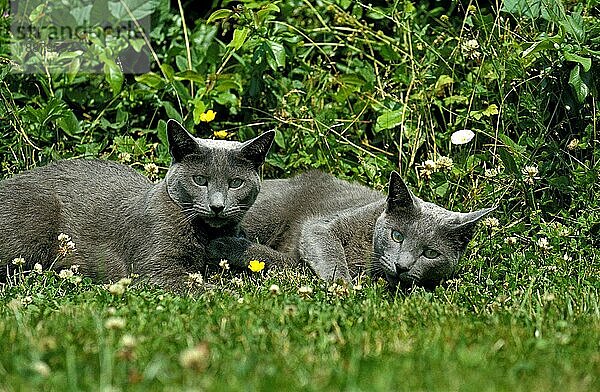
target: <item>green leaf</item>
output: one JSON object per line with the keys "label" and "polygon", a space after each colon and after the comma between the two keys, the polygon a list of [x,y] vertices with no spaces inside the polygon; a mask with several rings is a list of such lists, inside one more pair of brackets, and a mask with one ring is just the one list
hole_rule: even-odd
{"label": "green leaf", "polygon": [[228,9],[219,9],[212,13],[208,19],[207,19],[206,23],[209,24],[213,23],[218,20],[225,19],[229,18],[233,13],[234,12]]}
{"label": "green leaf", "polygon": [[447,182],[445,182],[435,188],[435,191],[438,196],[443,197],[447,194],[449,187],[449,183]]}
{"label": "green leaf", "polygon": [[206,108],[205,104],[199,99],[197,98],[193,100],[194,107],[193,112],[193,116],[194,124],[198,124],[201,122],[200,117],[201,114],[205,112]]}
{"label": "green leaf", "polygon": [[163,145],[166,146],[168,145],[168,139],[166,131],[167,127],[166,125],[166,121],[165,121],[161,119],[161,120],[158,121],[157,132],[158,138]]}
{"label": "green leaf", "polygon": [[67,76],[70,83],[72,83],[79,71],[81,66],[81,62],[80,58],[73,58],[75,59],[71,60],[68,66],[67,72]]}
{"label": "green leaf", "polygon": [[165,76],[166,76],[167,80],[172,81],[174,78],[174,70],[172,66],[168,64],[165,63],[160,65],[161,69]]}
{"label": "green leaf", "polygon": [[521,57],[525,58],[536,53],[542,51],[555,49],[554,48],[555,43],[560,43],[563,39],[559,37],[548,37],[540,41],[534,43],[522,52]]}
{"label": "green leaf", "polygon": [[446,97],[443,101],[445,106],[448,106],[456,104],[459,105],[466,105],[469,101],[468,97],[457,95],[451,95],[453,96]]}
{"label": "green leaf", "polygon": [[583,57],[576,54],[571,53],[567,52],[564,52],[565,59],[568,61],[576,62],[582,65],[585,72],[589,72],[591,68],[592,64],[592,60],[589,58]]}
{"label": "green leaf", "polygon": [[105,58],[104,70],[105,74],[105,79],[109,84],[113,92],[113,96],[117,95],[121,90],[124,79],[123,73],[118,65],[111,59]]}
{"label": "green leaf", "polygon": [[180,114],[173,106],[170,101],[163,101],[163,105],[168,118],[177,120],[178,122],[182,123],[183,121],[182,117]]}
{"label": "green leaf", "polygon": [[283,45],[277,42],[272,41],[268,41],[268,44],[270,48],[270,53],[273,57],[275,61],[277,67],[285,67],[286,59],[286,54],[285,49]]}
{"label": "green leaf", "polygon": [[445,75],[440,75],[436,82],[434,89],[434,92],[437,96],[440,92],[441,94],[445,88],[452,85],[454,81],[452,77],[444,74]]}
{"label": "green leaf", "polygon": [[80,133],[81,129],[80,124],[78,120],[74,114],[70,109],[66,109],[66,110],[62,117],[56,121],[58,125],[68,136],[73,137],[75,134]]}
{"label": "green leaf", "polygon": [[233,50],[237,50],[241,48],[241,47],[245,42],[249,35],[250,31],[248,28],[244,27],[245,28],[239,28],[234,31],[232,40],[228,45],[229,48],[230,46]]}
{"label": "green leaf", "polygon": [[506,148],[499,148],[498,151],[500,158],[502,161],[505,167],[511,172],[517,176],[517,178],[521,178],[521,173],[518,168],[512,155]]}
{"label": "green leaf", "polygon": [[135,80],[139,83],[141,83],[153,88],[158,89],[162,88],[167,83],[162,77],[157,74],[153,72],[150,72],[142,75],[135,76]]}
{"label": "green leaf", "polygon": [[265,21],[269,19],[274,19],[269,17],[273,16],[274,17],[273,13],[278,13],[280,12],[280,8],[274,4],[269,4],[268,6],[260,10],[256,13],[256,22],[257,26],[263,25]]}
{"label": "green leaf", "polygon": [[160,0],[120,0],[108,2],[108,8],[111,15],[115,18],[117,22],[123,21],[138,20],[150,15],[156,10]]}
{"label": "green leaf", "polygon": [[285,142],[282,131],[276,130],[275,136],[274,140],[277,145],[278,146],[283,149],[285,149]]}
{"label": "green leaf", "polygon": [[176,81],[177,80],[187,80],[197,82],[203,85],[206,81],[206,76],[191,70],[187,70],[182,72],[178,72],[175,76]]}
{"label": "green leaf", "polygon": [[582,43],[585,42],[585,33],[584,24],[582,16],[578,13],[574,12],[574,13],[565,16],[564,20],[560,21],[562,26],[568,34],[575,38],[578,43]]}
{"label": "green leaf", "polygon": [[493,115],[495,115],[499,113],[498,108],[496,104],[490,104],[488,107],[481,112],[483,116],[489,117]]}
{"label": "green leaf", "polygon": [[502,11],[517,15],[521,15],[532,19],[536,19],[540,17],[541,13],[541,5],[539,0],[505,0],[501,9]]}
{"label": "green leaf", "polygon": [[571,70],[570,74],[569,83],[572,87],[576,95],[579,102],[581,103],[585,100],[589,93],[589,88],[582,78],[580,69],[582,65],[578,64]]}
{"label": "green leaf", "polygon": [[375,131],[385,130],[395,128],[403,122],[404,116],[404,112],[405,112],[403,108],[396,110],[391,110],[384,113],[378,117],[376,123],[375,127]]}

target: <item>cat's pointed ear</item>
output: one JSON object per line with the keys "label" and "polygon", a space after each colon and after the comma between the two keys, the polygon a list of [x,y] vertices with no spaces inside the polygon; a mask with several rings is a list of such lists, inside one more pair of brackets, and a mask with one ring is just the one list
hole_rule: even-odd
{"label": "cat's pointed ear", "polygon": [[267,154],[273,142],[275,134],[275,131],[271,130],[262,134],[255,138],[248,141],[244,142],[240,148],[240,151],[243,158],[253,163],[257,169],[259,167],[263,164]]}
{"label": "cat's pointed ear", "polygon": [[387,210],[402,210],[408,212],[414,212],[419,208],[415,197],[397,172],[393,171],[390,176],[387,201]]}
{"label": "cat's pointed ear", "polygon": [[454,213],[458,215],[456,220],[452,224],[451,229],[455,235],[464,245],[466,247],[467,243],[472,239],[474,231],[475,226],[477,222],[496,209],[496,207],[482,209],[468,213]]}
{"label": "cat's pointed ear", "polygon": [[169,119],[167,122],[167,135],[170,153],[174,162],[179,162],[186,156],[198,152],[199,146],[195,139],[180,123],[173,119]]}

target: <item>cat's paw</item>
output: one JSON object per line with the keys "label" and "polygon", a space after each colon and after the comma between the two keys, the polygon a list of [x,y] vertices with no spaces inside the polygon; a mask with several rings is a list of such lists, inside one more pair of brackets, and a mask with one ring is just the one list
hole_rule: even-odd
{"label": "cat's paw", "polygon": [[233,237],[221,237],[210,242],[207,249],[209,258],[217,262],[223,259],[227,260],[232,265],[236,267],[242,268],[246,266],[245,259],[245,252],[253,243],[243,238]]}

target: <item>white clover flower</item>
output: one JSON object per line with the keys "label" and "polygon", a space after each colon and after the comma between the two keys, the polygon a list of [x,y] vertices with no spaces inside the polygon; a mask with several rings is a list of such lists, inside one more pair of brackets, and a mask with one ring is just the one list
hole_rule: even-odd
{"label": "white clover flower", "polygon": [[292,316],[296,314],[298,310],[296,305],[292,305],[290,304],[284,306],[283,310],[286,315]]}
{"label": "white clover flower", "polygon": [[229,260],[223,259],[221,259],[219,263],[219,266],[224,270],[229,270],[230,268],[228,261]]}
{"label": "white clover flower", "polygon": [[538,239],[536,243],[540,250],[544,251],[548,251],[552,249],[552,247],[547,238],[546,237],[542,237]]}
{"label": "white clover flower", "polygon": [[490,228],[497,228],[499,225],[499,221],[497,218],[493,217],[486,217],[486,218],[482,220],[482,224],[487,227]]}
{"label": "white clover flower", "polygon": [[180,365],[184,368],[191,369],[199,372],[204,370],[208,365],[210,358],[210,351],[209,347],[207,343],[201,343],[193,347],[182,351],[179,357],[179,361]]}
{"label": "white clover flower", "polygon": [[71,237],[68,235],[64,233],[60,233],[58,236],[58,241],[62,243],[62,242],[67,243],[65,242],[71,241]]}
{"label": "white clover flower", "polygon": [[67,241],[66,244],[65,243],[67,249],[71,252],[75,251],[76,249],[75,243],[72,241]]}
{"label": "white clover flower", "polygon": [[269,288],[269,292],[273,295],[279,295],[280,293],[280,287],[276,284],[272,284]]}
{"label": "white clover flower", "polygon": [[198,272],[194,273],[192,273],[188,274],[188,279],[194,283],[198,284],[202,284],[203,282],[203,276]]}
{"label": "white clover flower", "polygon": [[36,373],[44,378],[46,378],[50,375],[51,371],[50,367],[44,362],[39,360],[34,362],[31,366],[31,367]]}
{"label": "white clover flower", "polygon": [[43,268],[41,264],[39,263],[35,263],[34,268],[33,266],[33,271],[36,273],[41,274],[43,272]]}
{"label": "white clover flower", "polygon": [[154,163],[148,163],[144,164],[144,169],[148,174],[152,176],[156,176],[159,172],[159,170],[158,166]]}
{"label": "white clover flower", "polygon": [[58,236],[59,244],[58,254],[63,257],[72,253],[76,251],[76,247],[70,236],[64,233],[60,233]]}
{"label": "white clover flower", "polygon": [[59,273],[59,277],[62,279],[69,279],[73,277],[74,276],[74,272],[70,269],[62,269]]}
{"label": "white clover flower", "polygon": [[298,294],[300,294],[302,296],[308,296],[312,294],[313,292],[313,291],[312,287],[308,286],[300,286],[298,290]]}
{"label": "white clover flower", "polygon": [[122,336],[121,341],[121,346],[124,348],[131,350],[135,348],[137,344],[137,340],[134,336],[129,334],[126,334]]}
{"label": "white clover flower", "polygon": [[187,278],[186,285],[190,288],[195,287],[199,287],[203,285],[203,276],[198,272],[194,273],[189,273]]}
{"label": "white clover flower", "polygon": [[113,330],[122,329],[125,327],[126,323],[125,319],[124,319],[120,317],[110,317],[105,321],[104,326],[107,329],[111,329]]}
{"label": "white clover flower", "polygon": [[422,168],[419,172],[419,175],[427,180],[429,180],[431,177],[433,173],[433,171]]}
{"label": "white clover flower", "polygon": [[576,138],[573,138],[567,145],[567,149],[572,151],[578,149],[580,141]]}
{"label": "white clover flower", "polygon": [[526,183],[530,185],[533,185],[535,180],[540,178],[538,176],[539,172],[538,168],[536,166],[528,165],[523,168],[522,171],[523,176],[525,176],[524,181]]}
{"label": "white clover flower", "polygon": [[455,131],[451,136],[451,143],[456,145],[460,145],[465,144],[469,142],[474,138],[475,134],[471,130],[467,129],[462,129],[464,130]]}
{"label": "white clover flower", "polygon": [[109,285],[108,290],[111,294],[115,296],[119,296],[123,295],[126,289],[126,287],[119,283],[116,283]]}
{"label": "white clover flower", "polygon": [[480,45],[476,39],[471,39],[466,41],[465,41],[461,44],[461,48],[464,55],[468,58],[473,60],[479,58],[481,54],[478,49],[480,48]]}
{"label": "white clover flower", "polygon": [[453,166],[453,161],[450,157],[442,156],[438,158],[438,159],[435,163],[436,167],[441,170],[451,170]]}
{"label": "white clover flower", "polygon": [[497,176],[498,174],[498,170],[497,168],[494,168],[490,169],[485,169],[484,174],[485,177],[488,178],[492,178]]}
{"label": "white clover flower", "polygon": [[437,167],[436,162],[435,162],[432,160],[426,160],[426,161],[422,163],[422,166],[425,170],[434,171],[438,168]]}
{"label": "white clover flower", "polygon": [[332,283],[328,288],[328,292],[333,294],[339,297],[342,297],[348,294],[348,287],[345,285],[341,285],[337,283]]}
{"label": "white clover flower", "polygon": [[126,277],[124,278],[122,278],[116,283],[121,285],[125,287],[126,287],[130,286],[132,282],[132,278]]}
{"label": "white clover flower", "polygon": [[132,157],[130,153],[126,152],[120,152],[118,155],[118,159],[119,161],[124,163],[128,163],[131,161]]}
{"label": "white clover flower", "polygon": [[506,238],[505,238],[504,242],[508,245],[512,246],[513,245],[517,244],[518,240],[517,237],[511,236]]}
{"label": "white clover flower", "polygon": [[12,264],[18,266],[23,266],[25,263],[26,262],[24,258],[20,257],[19,257],[12,259]]}

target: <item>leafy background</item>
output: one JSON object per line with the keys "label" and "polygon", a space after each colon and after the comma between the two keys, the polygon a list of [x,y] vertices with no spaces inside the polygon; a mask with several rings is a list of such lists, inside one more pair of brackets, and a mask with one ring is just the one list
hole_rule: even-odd
{"label": "leafy background", "polygon": [[[449,315],[437,328],[464,331],[461,316],[471,315],[476,323],[511,325],[510,314],[518,314],[525,330],[546,317],[555,322],[553,366],[558,366],[562,348],[571,365],[579,364],[575,350],[598,341],[598,314],[600,210],[598,206],[598,111],[600,36],[598,1],[508,0],[503,2],[449,1],[377,1],[324,0],[168,2],[130,0],[112,3],[111,16],[127,18],[118,5],[124,3],[138,16],[150,17],[149,35],[130,41],[131,48],[99,31],[87,37],[87,53],[61,51],[36,63],[40,72],[25,74],[17,72],[27,53],[11,50],[11,35],[3,33],[0,42],[0,157],[3,177],[60,158],[83,157],[119,160],[153,177],[151,162],[159,167],[158,179],[163,176],[170,162],[165,137],[165,121],[171,117],[181,121],[199,137],[245,140],[268,129],[277,129],[276,143],[264,169],[264,178],[285,177],[315,167],[384,191],[390,171],[397,169],[421,198],[461,211],[498,204],[495,220],[486,220],[465,256],[456,280],[431,294],[414,294],[412,299],[385,298],[383,314],[423,312],[423,320],[417,317],[405,333],[413,332],[430,317]],[[123,72],[118,62],[127,49],[150,61],[150,72],[134,75]],[[32,11],[29,18],[48,21],[64,14],[65,5],[54,1]],[[598,357],[588,355],[592,380],[574,375],[573,388],[598,383]],[[463,145],[451,144],[452,133],[465,129],[474,131],[474,139]],[[383,295],[375,287],[358,306],[377,313],[370,297]],[[564,324],[575,326],[570,346],[564,347]],[[82,62],[93,63],[100,72],[83,72]],[[214,122],[201,121],[208,109],[217,112]],[[8,33],[12,18],[5,12],[0,21]],[[8,297],[33,290],[15,287]],[[536,384],[532,377],[530,388],[556,385],[551,382]],[[324,304],[321,310],[330,316],[338,311]],[[509,387],[519,386],[519,377],[508,379]],[[311,309],[301,307],[300,314],[310,318]],[[555,297],[550,314],[543,309]],[[251,288],[248,295],[265,295]],[[416,345],[428,338],[419,334]],[[589,324],[589,336],[581,332]],[[252,325],[261,329],[259,318]]]}

